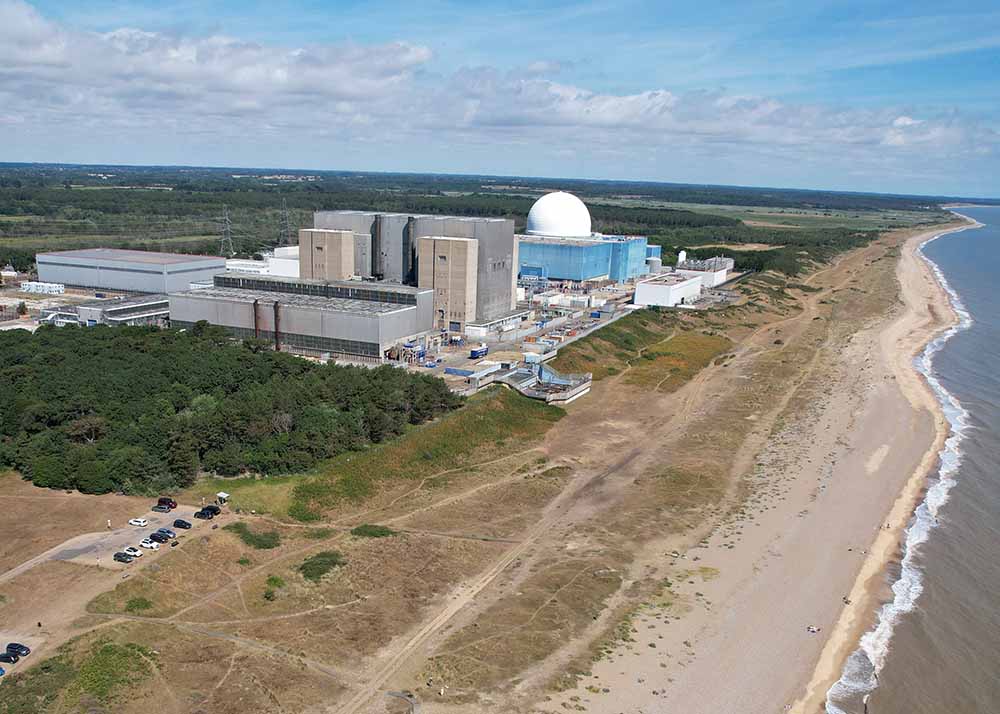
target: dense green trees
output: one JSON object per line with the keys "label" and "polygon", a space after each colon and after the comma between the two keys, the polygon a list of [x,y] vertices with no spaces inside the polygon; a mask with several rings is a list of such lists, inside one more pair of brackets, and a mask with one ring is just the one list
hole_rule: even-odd
{"label": "dense green trees", "polygon": [[459,401],[439,379],[388,367],[371,369],[316,365],[289,355],[250,349],[234,344],[212,327],[201,326],[187,333],[140,328],[41,328],[33,335],[23,331],[0,332],[0,466],[14,466],[39,486],[79,489],[90,494],[119,490],[131,493],[147,493],[190,485],[200,470],[232,475],[247,472],[270,474],[304,471],[320,460],[398,435],[410,424],[418,424],[458,405]]}

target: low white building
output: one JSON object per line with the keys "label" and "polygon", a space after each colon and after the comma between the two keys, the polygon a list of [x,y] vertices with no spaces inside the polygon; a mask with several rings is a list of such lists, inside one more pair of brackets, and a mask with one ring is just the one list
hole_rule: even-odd
{"label": "low white building", "polygon": [[728,278],[728,270],[698,270],[678,269],[673,272],[678,275],[699,279],[703,288],[710,289],[725,283]]}
{"label": "low white building", "polygon": [[655,306],[672,307],[693,302],[700,296],[703,284],[700,276],[692,277],[683,275],[678,272],[673,272],[662,274],[637,282],[634,297],[634,304],[638,306]]}
{"label": "low white building", "polygon": [[296,278],[300,277],[299,246],[275,247],[273,254],[268,258],[269,274],[275,276],[288,277],[292,277]]}
{"label": "low white building", "polygon": [[20,291],[27,293],[60,295],[65,293],[65,285],[60,283],[55,283],[32,281],[20,282]]}
{"label": "low white building", "polygon": [[226,271],[248,274],[265,275],[296,278],[300,277],[299,246],[276,247],[272,253],[265,254],[263,260],[235,259],[226,259]]}

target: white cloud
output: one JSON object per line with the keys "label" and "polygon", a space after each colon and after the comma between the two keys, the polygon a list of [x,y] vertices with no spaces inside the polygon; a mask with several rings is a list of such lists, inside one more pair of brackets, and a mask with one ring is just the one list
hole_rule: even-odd
{"label": "white cloud", "polygon": [[[307,151],[312,141],[354,152],[356,146],[433,146],[450,153],[460,146],[514,146],[555,159],[572,155],[582,168],[613,157],[616,166],[651,162],[661,152],[685,152],[724,163],[739,152],[742,162],[773,161],[843,164],[851,169],[900,156],[996,152],[997,131],[957,116],[925,116],[911,108],[854,109],[783,101],[771,97],[720,91],[677,92],[662,88],[628,94],[603,93],[551,79],[563,68],[556,62],[527,60],[523,68],[505,73],[489,67],[459,68],[444,76],[430,72],[431,48],[403,42],[374,45],[342,44],[290,48],[254,43],[221,34],[204,37],[123,28],[105,33],[84,32],[52,22],[21,0],[0,0],[0,150],[23,146],[27,125],[38,135],[77,131],[96,138],[171,143],[180,163],[185,142],[193,138],[252,144],[261,137],[279,137]],[[39,159],[58,160],[41,145],[35,147]],[[255,164],[257,158],[248,154],[243,164]],[[329,168],[341,165],[331,154]]]}

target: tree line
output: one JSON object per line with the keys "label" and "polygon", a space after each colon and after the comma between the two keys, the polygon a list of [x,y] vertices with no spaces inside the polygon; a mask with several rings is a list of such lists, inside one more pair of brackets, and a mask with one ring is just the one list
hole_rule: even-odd
{"label": "tree line", "polygon": [[409,425],[420,424],[461,404],[440,379],[387,366],[372,369],[316,364],[285,354],[234,343],[223,331],[201,323],[188,332],[137,327],[58,328],[43,326],[34,335],[20,329],[0,333],[0,466],[13,467],[40,487],[75,488],[86,493],[124,492],[140,495],[186,487],[203,471],[225,475],[298,473],[342,452],[358,450],[401,434]]}

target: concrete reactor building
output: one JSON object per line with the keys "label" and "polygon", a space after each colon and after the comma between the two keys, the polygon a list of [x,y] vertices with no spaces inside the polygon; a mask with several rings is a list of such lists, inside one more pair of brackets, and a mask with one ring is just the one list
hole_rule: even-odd
{"label": "concrete reactor building", "polygon": [[[516,311],[517,243],[514,236],[514,223],[508,219],[349,211],[322,211],[314,214],[314,229],[352,232],[355,237],[355,270],[358,277],[433,289],[435,296],[435,324],[443,329],[460,332],[468,331],[469,326],[484,332],[495,329],[507,322],[519,322],[522,317]],[[436,263],[433,270],[419,263],[428,259]],[[462,261],[462,267],[453,269],[449,265],[454,260]],[[457,241],[446,243],[444,239],[464,239],[473,243]],[[422,238],[434,238],[433,242],[422,242]],[[442,252],[435,252],[435,246],[442,248]]]}
{"label": "concrete reactor building", "polygon": [[591,232],[591,217],[586,205],[574,195],[560,191],[547,194],[536,201],[530,210],[527,219],[526,234],[518,236],[519,272],[522,277],[530,277],[580,282],[592,280],[609,280],[619,283],[629,282],[647,273],[647,255],[649,250],[645,236],[614,236]]}
{"label": "concrete reactor building", "polygon": [[209,280],[226,270],[226,261],[222,257],[177,254],[108,248],[94,248],[40,253],[35,256],[40,281],[77,287],[103,289],[124,292],[149,293],[164,293],[188,289],[191,283]]}

